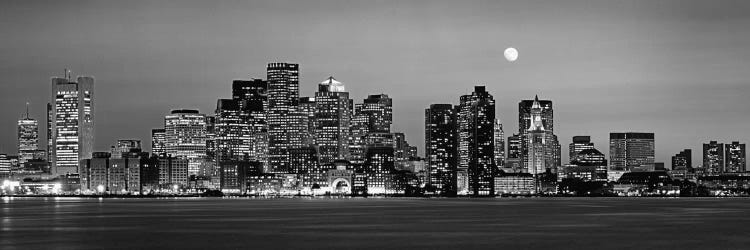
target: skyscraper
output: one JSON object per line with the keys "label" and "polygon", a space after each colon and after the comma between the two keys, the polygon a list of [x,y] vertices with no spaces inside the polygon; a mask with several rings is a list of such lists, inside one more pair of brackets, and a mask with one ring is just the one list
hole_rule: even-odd
{"label": "skyscraper", "polygon": [[50,104],[48,109],[50,120],[49,124],[51,129],[47,131],[51,133],[50,139],[52,143],[49,157],[52,163],[52,172],[59,175],[70,173],[78,173],[78,167],[82,159],[91,158],[93,152],[94,134],[94,78],[87,76],[79,76],[75,82],[70,79],[69,71],[66,70],[66,77],[52,77],[52,95]]}
{"label": "skyscraper", "polygon": [[499,119],[496,119],[494,125],[494,139],[495,163],[498,168],[502,168],[505,167],[505,139],[504,135],[503,126]]}
{"label": "skyscraper", "polygon": [[[249,157],[251,160],[261,162],[263,169],[268,169],[268,127],[267,123],[268,101],[268,82],[260,79],[253,79],[249,80],[234,80],[232,84],[232,100],[236,101],[240,107],[240,116],[242,121],[248,126],[249,134],[241,136],[244,137],[249,137],[250,141],[244,143],[249,143]],[[274,71],[276,75],[279,72]]]}
{"label": "skyscraper", "polygon": [[485,86],[475,86],[474,91],[471,95],[465,95],[460,98],[459,115],[458,121],[460,130],[459,135],[459,146],[464,146],[466,151],[462,155],[460,150],[459,152],[460,162],[465,162],[467,165],[467,171],[469,179],[469,193],[476,196],[481,196],[494,195],[494,177],[496,170],[494,151],[494,137],[495,103],[494,98],[486,91]]}
{"label": "skyscraper", "polygon": [[165,129],[161,128],[156,128],[158,129],[152,129],[151,134],[151,142],[152,152],[154,155],[161,156],[165,154],[166,152],[166,134]]}
{"label": "skyscraper", "polygon": [[684,150],[680,152],[671,158],[672,160],[671,169],[674,170],[692,170],[693,166],[692,165],[692,150],[690,149],[684,149]]}
{"label": "skyscraper", "polygon": [[165,116],[165,150],[167,155],[188,160],[188,175],[197,175],[199,171],[200,166],[206,157],[206,135],[207,131],[205,114],[200,114],[198,110],[181,109],[179,110],[173,110],[169,115]]}
{"label": "skyscraper", "polygon": [[703,167],[706,173],[716,174],[724,172],[724,144],[716,141],[711,141],[707,144],[703,144]]}
{"label": "skyscraper", "polygon": [[595,144],[591,142],[591,140],[590,136],[574,136],[572,140],[572,143],[569,144],[569,161],[572,163],[575,158],[577,157],[578,153],[586,149],[593,149]]}
{"label": "skyscraper", "polygon": [[[521,164],[524,171],[531,173],[531,171],[528,167],[528,147],[526,138],[527,138],[528,129],[531,125],[531,110],[534,103],[536,100],[541,108],[541,120],[542,124],[545,129],[547,146],[550,148],[544,152],[552,155],[548,156],[553,159],[557,159],[561,158],[558,149],[560,146],[556,136],[554,133],[554,120],[553,105],[551,100],[539,100],[536,98],[533,100],[523,100],[518,103],[519,113],[519,118],[518,122],[519,126],[519,138],[521,138]],[[557,169],[552,169],[553,173]],[[558,162],[554,165],[560,165]]]}
{"label": "skyscraper", "polygon": [[28,107],[27,103],[27,108],[25,116],[19,120],[17,124],[18,126],[17,136],[18,140],[18,150],[19,164],[22,164],[30,160],[34,159],[38,157],[40,153],[39,146],[39,129],[37,120],[33,119],[29,116]]}
{"label": "skyscraper", "polygon": [[315,94],[316,109],[315,118],[316,125],[315,134],[315,141],[319,148],[319,159],[321,164],[327,164],[331,163],[335,160],[349,158],[349,147],[350,125],[353,101],[349,97],[349,93],[345,91],[344,83],[337,81],[332,77],[330,77],[319,84],[318,90]]}
{"label": "skyscraper", "polygon": [[364,98],[363,103],[359,103],[354,106],[354,112],[351,119],[350,126],[349,151],[349,159],[352,164],[360,164],[364,162],[366,147],[365,138],[371,133],[390,133],[390,129],[392,122],[392,102],[391,98],[384,94],[378,95],[370,95],[365,100]]}
{"label": "skyscraper", "polygon": [[550,157],[548,152],[553,149],[549,144],[553,143],[550,141],[542,120],[542,108],[536,97],[532,105],[529,118],[530,120],[526,133],[525,143],[526,147],[527,166],[528,172],[535,176],[539,175],[554,167],[554,159]]}
{"label": "skyscraper", "polygon": [[525,143],[521,143],[526,139],[519,136],[521,135],[517,133],[508,137],[508,143],[507,156],[506,160],[505,169],[516,173],[524,171],[522,160],[522,154],[523,150],[522,148]]}
{"label": "skyscraper", "polygon": [[290,126],[294,121],[290,115],[297,110],[299,99],[299,65],[290,63],[269,63],[267,66],[267,73],[268,89],[267,93],[268,107],[267,115],[268,135],[268,151],[269,165],[267,171],[273,173],[288,173],[288,150],[293,147],[291,144],[292,133],[294,128]]}
{"label": "skyscraper", "polygon": [[241,160],[249,158],[251,152],[252,142],[251,126],[248,122],[249,116],[243,110],[243,105],[246,101],[238,99],[218,99],[215,114],[216,121],[214,130],[215,134],[216,153],[215,154],[217,164],[227,160]]}
{"label": "skyscraper", "polygon": [[728,173],[739,173],[747,171],[746,166],[746,155],[745,144],[741,144],[737,141],[734,141],[730,144],[725,144],[725,166],[724,171]]}
{"label": "skyscraper", "polygon": [[427,161],[429,176],[429,184],[436,189],[439,194],[452,196],[456,195],[456,173],[458,162],[458,152],[457,118],[456,109],[450,104],[432,104],[425,111],[425,157]]}
{"label": "skyscraper", "polygon": [[623,171],[643,170],[654,171],[655,147],[654,133],[625,132],[627,133],[610,133],[610,170]]}

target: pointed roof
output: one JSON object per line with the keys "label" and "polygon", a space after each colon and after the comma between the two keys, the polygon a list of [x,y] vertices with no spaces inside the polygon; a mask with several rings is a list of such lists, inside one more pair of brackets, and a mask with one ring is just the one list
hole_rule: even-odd
{"label": "pointed roof", "polygon": [[327,85],[330,92],[345,92],[345,87],[343,83],[336,80],[335,79],[334,77],[330,76],[327,79],[320,83],[322,85]]}
{"label": "pointed roof", "polygon": [[541,109],[541,106],[539,102],[538,95],[535,95],[535,98],[531,108],[534,109]]}

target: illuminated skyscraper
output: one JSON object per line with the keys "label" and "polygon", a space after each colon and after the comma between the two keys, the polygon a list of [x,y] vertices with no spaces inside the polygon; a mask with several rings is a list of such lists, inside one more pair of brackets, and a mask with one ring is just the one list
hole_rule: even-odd
{"label": "illuminated skyscraper", "polygon": [[747,171],[746,166],[746,155],[745,144],[741,144],[737,141],[735,141],[730,144],[725,144],[725,166],[724,171],[728,173],[739,173]]}
{"label": "illuminated skyscraper", "polygon": [[52,96],[48,111],[50,119],[51,133],[50,139],[52,143],[50,157],[52,165],[52,173],[59,175],[70,173],[78,173],[78,169],[81,159],[91,158],[93,152],[94,134],[94,78],[87,76],[79,76],[75,82],[71,81],[69,73],[66,69],[66,77],[62,78],[58,77],[52,77]]}
{"label": "illuminated skyscraper", "polygon": [[249,117],[242,109],[244,101],[239,99],[218,99],[215,114],[216,121],[214,130],[215,134],[216,149],[215,158],[216,162],[220,164],[222,161],[231,160],[243,160],[250,157],[252,146],[252,136],[250,123],[248,121]]}
{"label": "illuminated skyscraper", "polygon": [[544,126],[542,115],[542,108],[536,97],[530,109],[529,123],[528,121],[529,127],[527,128],[525,141],[527,157],[527,166],[528,172],[535,176],[539,176],[540,174],[544,173],[553,166],[553,159],[548,158],[548,153],[551,149],[548,135]]}
{"label": "illuminated skyscraper", "polygon": [[[495,105],[494,98],[486,91],[484,86],[475,86],[474,92],[470,95],[461,96],[459,108],[460,111],[458,120],[459,126],[459,161],[466,164],[469,181],[469,193],[476,196],[481,196],[494,195],[494,177],[496,170],[495,160],[494,137]],[[459,170],[462,170],[461,165],[459,165]],[[461,151],[463,145],[465,151]]]}
{"label": "illuminated skyscraper", "polygon": [[[523,100],[518,103],[519,113],[519,118],[518,122],[519,126],[519,138],[521,138],[521,148],[520,161],[524,170],[532,173],[530,169],[528,169],[528,153],[527,151],[528,147],[526,138],[527,138],[528,129],[531,125],[531,107],[536,100],[541,108],[541,122],[547,134],[545,139],[547,146],[551,148],[545,151],[548,154],[552,154],[550,157],[554,159],[561,158],[557,149],[560,146],[554,133],[554,121],[553,104],[551,100],[539,100],[536,98],[533,100]],[[556,170],[552,169],[553,173]]]}
{"label": "illuminated skyscraper", "polygon": [[495,163],[498,168],[503,168],[505,165],[505,140],[504,135],[503,126],[499,119],[496,119],[494,125],[494,139]]}
{"label": "illuminated skyscraper", "polygon": [[332,77],[330,77],[319,84],[318,90],[315,94],[316,109],[315,118],[316,127],[315,132],[315,142],[319,147],[319,156],[320,164],[329,164],[336,160],[349,158],[349,148],[350,124],[352,113],[352,106],[353,102],[349,97],[349,93],[345,91],[344,83],[337,81]]}
{"label": "illuminated skyscraper", "polygon": [[349,141],[350,162],[356,165],[364,162],[366,147],[365,137],[370,133],[390,133],[390,129],[392,122],[392,99],[383,93],[378,95],[369,95],[368,98],[364,99],[363,103],[359,103],[354,106],[354,111],[350,125],[351,131]]}
{"label": "illuminated skyscraper", "polygon": [[39,145],[39,132],[38,121],[34,119],[30,118],[28,110],[28,103],[27,105],[27,110],[25,116],[19,120],[17,124],[18,126],[18,150],[19,164],[22,164],[28,161],[33,159],[37,159],[40,154]]}
{"label": "illuminated skyscraper", "polygon": [[206,135],[207,131],[205,115],[196,110],[180,109],[182,110],[173,110],[169,115],[165,116],[165,150],[167,155],[188,160],[188,175],[197,175],[199,171],[200,166],[206,157]]}
{"label": "illuminated skyscraper", "polygon": [[522,160],[522,154],[523,150],[522,147],[525,143],[521,143],[526,139],[521,137],[517,132],[511,136],[508,137],[507,144],[508,145],[506,161],[505,165],[505,169],[515,173],[518,173],[524,171]]}
{"label": "illuminated skyscraper", "polygon": [[268,89],[267,93],[268,109],[267,113],[268,137],[268,152],[269,164],[267,172],[276,173],[289,173],[288,160],[288,149],[295,147],[291,145],[292,141],[294,129],[290,124],[295,122],[291,115],[297,110],[299,99],[299,65],[290,63],[269,63],[267,67],[267,73]]}
{"label": "illuminated skyscraper", "polygon": [[151,134],[151,140],[152,152],[154,155],[161,156],[165,154],[166,152],[166,134],[165,129],[161,128],[156,128],[158,129],[152,129]]}
{"label": "illuminated skyscraper", "polygon": [[590,136],[574,136],[572,140],[572,143],[569,144],[569,161],[572,163],[573,160],[577,157],[578,153],[586,149],[593,149],[594,145],[591,141],[591,140]]}
{"label": "illuminated skyscraper", "polygon": [[655,146],[654,133],[648,133],[628,132],[626,133],[610,133],[610,170],[619,171],[627,171],[640,170],[653,171],[655,167],[654,163],[655,151]]}
{"label": "illuminated skyscraper", "polygon": [[429,173],[428,184],[436,188],[438,194],[452,196],[456,195],[456,173],[458,162],[458,151],[457,118],[456,109],[450,104],[432,104],[425,111],[425,157],[427,161],[427,168]]}

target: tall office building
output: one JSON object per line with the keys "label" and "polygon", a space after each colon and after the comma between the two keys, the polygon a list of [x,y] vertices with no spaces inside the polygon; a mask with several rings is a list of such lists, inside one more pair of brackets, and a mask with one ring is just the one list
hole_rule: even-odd
{"label": "tall office building", "polygon": [[165,129],[161,128],[156,128],[158,129],[152,129],[151,134],[151,142],[152,154],[159,156],[165,155],[166,151],[166,134]]}
{"label": "tall office building", "polygon": [[6,180],[10,177],[12,170],[12,166],[11,161],[7,154],[0,154],[0,181]]}
{"label": "tall office building", "polygon": [[165,116],[165,150],[167,155],[188,160],[188,175],[198,175],[200,166],[206,157],[206,150],[207,128],[205,115],[196,110],[181,109],[179,110],[173,110],[169,115]]}
{"label": "tall office building", "polygon": [[505,139],[504,135],[503,126],[499,119],[496,119],[494,125],[494,139],[495,163],[498,169],[505,167]]}
{"label": "tall office building", "polygon": [[703,144],[703,167],[706,173],[717,174],[723,172],[724,164],[724,144],[716,141],[711,141],[707,144]]}
{"label": "tall office building", "polygon": [[37,120],[33,119],[29,116],[28,107],[27,103],[27,108],[25,116],[18,121],[17,125],[18,150],[19,164],[22,164],[28,161],[33,159],[37,159],[40,155],[39,144],[39,128]]}
{"label": "tall office building", "polygon": [[506,163],[505,169],[515,173],[518,173],[524,171],[522,160],[522,155],[523,151],[522,146],[525,144],[521,142],[523,142],[525,138],[523,138],[517,133],[508,137],[507,145],[508,144]]}
{"label": "tall office building", "polygon": [[[249,80],[234,80],[232,84],[232,99],[238,103],[241,111],[240,116],[247,125],[249,130],[249,134],[242,137],[250,137],[249,159],[259,162],[263,165],[263,169],[268,169],[268,127],[267,123],[268,101],[268,82],[260,79],[253,79]],[[275,68],[273,73],[279,76],[278,68]]]}
{"label": "tall office building", "polygon": [[594,148],[594,144],[591,140],[590,136],[574,136],[572,140],[572,143],[569,144],[569,162],[573,163],[573,161],[581,151],[588,149],[592,149]]}
{"label": "tall office building", "polygon": [[475,86],[474,91],[471,95],[465,95],[460,98],[459,115],[458,121],[460,130],[459,133],[459,146],[463,146],[463,154],[459,151],[459,160],[467,165],[467,171],[469,179],[469,193],[476,196],[494,195],[494,176],[496,171],[494,141],[495,101],[493,97],[486,91],[485,86]]}
{"label": "tall office building", "polygon": [[267,66],[267,77],[268,85],[267,96],[268,108],[266,120],[268,128],[268,165],[267,172],[276,173],[289,173],[288,158],[288,150],[295,147],[291,143],[292,134],[294,128],[289,125],[295,122],[291,114],[297,110],[299,99],[299,65],[290,63],[269,63]]}
{"label": "tall office building", "polygon": [[318,90],[315,94],[316,109],[315,118],[316,127],[315,132],[316,143],[319,147],[319,159],[321,164],[329,164],[336,160],[349,158],[349,147],[350,125],[352,113],[352,106],[353,102],[349,97],[349,93],[345,91],[345,87],[343,83],[337,81],[332,77],[330,77],[319,84]]}
{"label": "tall office building", "polygon": [[118,159],[122,158],[124,154],[131,152],[132,150],[141,151],[142,149],[141,144],[141,140],[135,139],[120,139],[116,141],[116,144],[111,147],[111,159]]}
{"label": "tall office building", "polygon": [[224,161],[231,160],[244,160],[250,157],[252,146],[252,129],[250,123],[248,123],[249,116],[243,110],[245,101],[238,99],[218,99],[215,114],[216,121],[214,129],[216,150],[215,161],[219,164]]}
{"label": "tall office building", "polygon": [[554,159],[549,152],[555,149],[549,145],[552,143],[544,125],[542,115],[542,107],[536,97],[532,105],[529,118],[531,121],[528,128],[527,128],[525,141],[526,149],[527,167],[528,172],[535,176],[537,176],[554,168]]}
{"label": "tall office building", "polygon": [[78,169],[81,159],[91,158],[93,152],[94,136],[94,78],[87,76],[79,76],[76,81],[71,81],[70,73],[66,69],[66,77],[52,77],[52,96],[48,111],[50,129],[48,137],[51,141],[49,157],[51,161],[53,174],[62,175],[70,173],[78,173]]}
{"label": "tall office building", "polygon": [[[519,118],[518,122],[519,126],[519,136],[521,139],[521,162],[523,170],[531,173],[531,171],[528,167],[529,160],[527,151],[528,147],[526,137],[527,139],[528,128],[532,125],[531,114],[531,110],[534,103],[536,100],[541,108],[541,118],[542,124],[545,129],[547,146],[550,148],[544,152],[551,155],[546,157],[549,157],[553,159],[561,159],[560,153],[558,149],[560,146],[557,137],[554,133],[554,120],[553,105],[551,100],[539,100],[536,98],[533,100],[521,100],[518,105],[519,110],[518,114]],[[556,162],[555,165],[559,166],[560,162]],[[557,171],[553,167],[552,172]]]}
{"label": "tall office building", "polygon": [[456,195],[456,173],[458,162],[458,152],[457,118],[456,109],[450,104],[432,104],[425,111],[425,155],[429,175],[428,180],[428,184],[435,188],[439,194],[451,196]]}
{"label": "tall office building", "polygon": [[678,153],[674,156],[671,157],[672,162],[671,166],[671,170],[691,170],[693,169],[692,162],[692,150],[690,149],[684,149],[684,150]]}
{"label": "tall office building", "polygon": [[746,155],[745,144],[741,144],[737,141],[734,141],[730,144],[725,144],[725,166],[724,171],[728,173],[739,173],[747,171],[746,166]]}
{"label": "tall office building", "polygon": [[388,184],[391,183],[392,178],[392,174],[395,170],[394,153],[394,149],[392,145],[373,144],[368,146],[366,150],[365,163],[365,172],[367,175],[367,188],[369,193],[376,194],[382,194],[387,193],[390,188]]}
{"label": "tall office building", "polygon": [[627,133],[610,133],[610,169],[617,171],[627,171],[640,170],[653,171],[655,167],[654,161],[655,157],[655,146],[654,133],[625,132]]}
{"label": "tall office building", "polygon": [[392,122],[392,99],[383,93],[378,95],[369,95],[368,98],[364,99],[363,103],[359,103],[354,106],[354,112],[351,119],[350,126],[349,151],[349,159],[352,164],[360,164],[364,162],[366,147],[365,139],[369,133],[390,133],[390,129]]}

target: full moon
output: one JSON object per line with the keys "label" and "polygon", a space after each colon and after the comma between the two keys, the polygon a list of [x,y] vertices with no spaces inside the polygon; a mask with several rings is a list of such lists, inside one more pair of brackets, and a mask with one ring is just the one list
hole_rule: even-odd
{"label": "full moon", "polygon": [[511,47],[508,48],[504,50],[504,57],[505,57],[507,61],[512,62],[516,61],[518,57],[518,52],[515,48]]}

